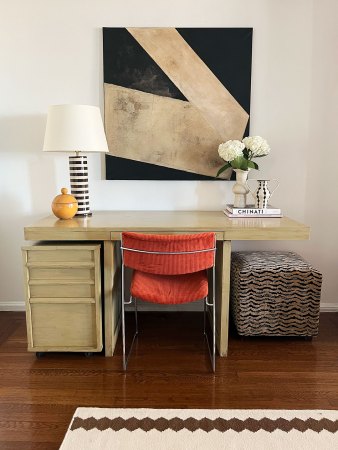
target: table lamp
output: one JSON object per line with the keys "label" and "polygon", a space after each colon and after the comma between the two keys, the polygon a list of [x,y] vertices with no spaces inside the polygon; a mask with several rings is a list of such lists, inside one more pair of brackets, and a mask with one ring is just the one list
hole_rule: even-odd
{"label": "table lamp", "polygon": [[79,152],[109,152],[101,116],[100,110],[97,106],[81,105],[53,105],[49,107],[43,149],[45,151],[75,152],[75,156],[69,156],[71,194],[78,200],[78,209],[77,216],[91,216],[89,197],[87,157]]}

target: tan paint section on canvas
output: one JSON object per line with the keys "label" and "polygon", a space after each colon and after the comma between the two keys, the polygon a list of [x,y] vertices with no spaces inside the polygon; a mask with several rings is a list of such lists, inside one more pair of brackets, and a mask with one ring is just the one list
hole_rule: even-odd
{"label": "tan paint section on canvas", "polygon": [[[217,148],[222,139],[219,133],[208,123],[195,106],[185,101],[159,96],[106,83],[104,87],[105,95],[105,127],[110,153],[115,156],[158,165],[174,169],[183,170],[208,176],[215,177],[217,170],[225,163],[218,155]],[[229,178],[229,171],[221,175],[225,178]]]}
{"label": "tan paint section on canvas", "polygon": [[129,32],[160,67],[190,102],[199,109],[204,118],[217,130],[221,138],[219,143],[230,139],[242,139],[248,120],[249,116],[217,78],[181,36],[175,28],[128,28]]}

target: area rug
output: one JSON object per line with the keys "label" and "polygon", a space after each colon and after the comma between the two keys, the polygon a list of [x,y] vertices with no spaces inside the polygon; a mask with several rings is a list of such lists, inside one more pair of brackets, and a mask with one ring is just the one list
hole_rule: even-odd
{"label": "area rug", "polygon": [[60,450],[110,450],[114,449],[153,450],[207,450],[231,449],[242,450],[322,450],[338,449],[338,411],[324,410],[217,410],[195,409],[127,409],[87,408],[81,407],[76,410]]}

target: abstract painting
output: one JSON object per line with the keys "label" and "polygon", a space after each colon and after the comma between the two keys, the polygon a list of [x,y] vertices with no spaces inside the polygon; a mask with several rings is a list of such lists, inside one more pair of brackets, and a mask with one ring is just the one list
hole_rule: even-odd
{"label": "abstract painting", "polygon": [[[248,134],[250,107],[252,36],[252,28],[103,28],[105,127],[109,149],[106,159],[106,179],[167,180],[212,180],[224,162],[218,155],[218,145],[229,139],[241,139]],[[224,179],[230,178],[231,170],[221,174]]]}

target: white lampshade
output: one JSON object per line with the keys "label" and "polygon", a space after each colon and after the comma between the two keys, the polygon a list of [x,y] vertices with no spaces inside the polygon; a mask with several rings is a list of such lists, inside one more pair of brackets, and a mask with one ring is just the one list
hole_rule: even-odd
{"label": "white lampshade", "polygon": [[94,106],[84,105],[53,105],[49,107],[43,149],[43,151],[84,152],[109,152],[99,107]]}

